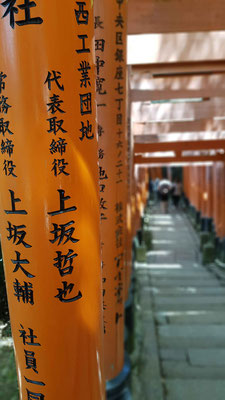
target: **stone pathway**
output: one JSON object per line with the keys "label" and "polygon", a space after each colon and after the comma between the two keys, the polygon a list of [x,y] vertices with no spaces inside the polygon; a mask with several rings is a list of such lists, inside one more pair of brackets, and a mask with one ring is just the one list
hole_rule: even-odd
{"label": "stone pathway", "polygon": [[134,399],[155,400],[225,400],[225,281],[216,277],[213,272],[201,265],[196,236],[185,216],[178,213],[164,215],[159,213],[151,215],[151,228],[153,235],[153,250],[148,252],[146,264],[136,263],[137,290],[136,305],[136,356],[136,380],[133,385],[134,391]]}

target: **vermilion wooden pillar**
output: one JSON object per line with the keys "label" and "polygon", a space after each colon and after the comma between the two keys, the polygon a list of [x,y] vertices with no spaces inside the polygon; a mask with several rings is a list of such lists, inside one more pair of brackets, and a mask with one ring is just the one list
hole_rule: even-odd
{"label": "vermilion wooden pillar", "polygon": [[191,198],[190,191],[191,186],[190,173],[190,166],[186,166],[188,167],[185,167],[185,176],[186,174],[185,185],[186,195],[190,202]]}
{"label": "vermilion wooden pillar", "polygon": [[203,185],[203,181],[202,176],[203,176],[202,172],[202,168],[201,166],[197,166],[196,168],[197,182],[196,188],[197,192],[197,210],[201,212],[202,212],[203,208],[202,193]]}
{"label": "vermilion wooden pillar", "polygon": [[195,166],[191,166],[191,187],[192,199],[192,203],[197,210],[198,208],[198,195],[197,190],[198,186],[197,173],[197,167]]}
{"label": "vermilion wooden pillar", "polygon": [[127,209],[126,220],[126,233],[125,264],[125,298],[128,299],[131,282],[132,270],[132,244],[133,240],[132,223],[132,197],[133,173],[134,166],[133,159],[133,152],[134,146],[132,130],[132,114],[131,116],[132,109],[132,105],[130,95],[130,89],[131,69],[129,66],[127,69],[128,88],[127,105],[127,206],[126,211]]}
{"label": "vermilion wooden pillar", "polygon": [[207,202],[206,211],[206,215],[208,218],[212,218],[213,216],[213,199],[212,182],[212,166],[210,165],[206,167],[206,184]]}
{"label": "vermilion wooden pillar", "polygon": [[127,214],[127,193],[128,189],[127,180],[127,77],[126,54],[126,28],[127,14],[126,1],[109,0],[95,0],[95,24],[96,78],[97,108],[99,132],[99,163],[100,171],[104,170],[107,178],[103,180],[100,173],[100,199],[101,229],[103,286],[104,328],[104,340],[105,370],[106,380],[112,380],[120,373],[124,365],[124,313],[125,291],[126,282],[125,278],[126,256],[125,258],[126,244]]}
{"label": "vermilion wooden pillar", "polygon": [[196,192],[197,200],[196,198],[197,206],[197,210],[200,211],[202,210],[202,186],[201,171],[202,173],[201,167],[197,166],[196,167]]}
{"label": "vermilion wooden pillar", "polygon": [[0,125],[2,152],[0,159],[0,214],[0,227],[13,338],[14,342],[21,400],[86,399],[104,399],[104,379],[101,368],[102,316],[99,211],[94,64],[94,31],[92,1],[77,2],[69,0],[63,3],[59,0],[0,2]]}
{"label": "vermilion wooden pillar", "polygon": [[206,217],[207,215],[207,208],[208,194],[206,190],[206,168],[205,166],[201,166],[200,168],[199,166],[199,175],[200,179],[199,183],[200,193],[200,209],[202,217]]}
{"label": "vermilion wooden pillar", "polygon": [[221,180],[222,184],[221,191],[221,217],[222,221],[221,232],[221,238],[224,238],[225,236],[225,164],[223,163],[221,163]]}
{"label": "vermilion wooden pillar", "polygon": [[219,173],[219,163],[214,163],[213,166],[213,214],[215,225],[217,235],[219,236],[219,178],[220,180]]}
{"label": "vermilion wooden pillar", "polygon": [[183,192],[184,192],[186,197],[189,198],[188,182],[188,176],[189,168],[190,167],[187,166],[183,167]]}
{"label": "vermilion wooden pillar", "polygon": [[225,179],[224,172],[224,163],[220,162],[217,166],[218,180],[218,189],[217,208],[218,215],[217,220],[217,229],[218,235],[221,239],[223,237],[224,231],[224,192],[225,188],[224,179]]}
{"label": "vermilion wooden pillar", "polygon": [[190,194],[190,200],[192,205],[195,205],[195,185],[194,176],[193,172],[194,170],[193,166],[188,167],[190,168],[189,176],[190,182],[190,189],[189,187]]}

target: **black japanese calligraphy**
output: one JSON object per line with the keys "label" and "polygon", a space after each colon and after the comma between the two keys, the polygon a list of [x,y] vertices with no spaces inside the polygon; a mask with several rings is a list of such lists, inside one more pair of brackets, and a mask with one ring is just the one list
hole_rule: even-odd
{"label": "black japanese calligraphy", "polygon": [[19,303],[20,301],[20,300],[25,304],[29,304],[33,305],[34,304],[33,287],[32,283],[28,282],[24,282],[24,284],[22,284],[16,279],[13,285],[14,291],[14,295],[17,299]]}
{"label": "black japanese calligraphy", "polygon": [[15,192],[13,190],[9,190],[11,199],[11,203],[12,209],[10,210],[4,210],[6,214],[20,214],[25,215],[28,213],[24,210],[16,210],[16,204],[17,202],[21,202],[21,199],[17,198],[15,198]]}
{"label": "black japanese calligraphy", "polygon": [[26,265],[31,263],[26,259],[20,259],[21,253],[17,251],[15,251],[16,255],[16,259],[11,259],[11,261],[15,266],[14,270],[13,271],[14,273],[18,271],[20,269],[26,276],[30,278],[34,278],[36,276],[34,275],[33,275],[23,268],[22,265]]}
{"label": "black japanese calligraphy", "polygon": [[52,82],[54,82],[61,91],[64,91],[64,85],[61,85],[59,82],[59,81],[61,78],[61,72],[53,70],[51,71],[53,72],[48,71],[48,74],[46,79],[44,83],[45,85],[47,82],[48,86],[48,89],[51,90]]}
{"label": "black japanese calligraphy", "polygon": [[54,264],[53,263],[54,267],[58,268],[59,272],[62,277],[64,276],[72,273],[74,267],[73,266],[73,259],[78,256],[78,254],[73,252],[73,250],[71,249],[69,249],[67,254],[62,254],[61,250],[56,252],[57,256],[58,257],[54,258],[55,263]]}
{"label": "black japanese calligraphy", "polygon": [[116,45],[123,45],[123,32],[116,32]]}
{"label": "black japanese calligraphy", "polygon": [[86,25],[88,24],[89,14],[88,10],[85,10],[86,2],[82,2],[78,1],[80,2],[76,2],[78,9],[74,9],[77,23],[79,25],[83,24]]}
{"label": "black japanese calligraphy", "polygon": [[107,93],[106,90],[103,89],[103,84],[105,81],[105,79],[103,78],[101,78],[97,76],[96,81],[96,92],[101,95],[105,95]]}
{"label": "black japanese calligraphy", "polygon": [[79,291],[77,295],[71,298],[67,298],[68,294],[70,294],[72,291],[74,287],[74,284],[72,283],[69,284],[65,281],[63,281],[62,284],[63,284],[63,288],[57,288],[58,292],[58,293],[55,297],[59,299],[61,302],[68,303],[76,301],[82,298],[82,293]]}
{"label": "black japanese calligraphy", "polygon": [[80,94],[80,109],[81,115],[91,114],[92,112],[92,97],[91,93],[86,93],[84,94]]}
{"label": "black japanese calligraphy", "polygon": [[123,80],[124,78],[124,71],[122,66],[119,66],[116,68],[115,79],[119,80]]}
{"label": "black japanese calligraphy", "polygon": [[105,63],[104,59],[103,61],[99,56],[96,56],[96,71],[98,76],[100,72],[100,68],[104,67]]}
{"label": "black japanese calligraphy", "polygon": [[31,383],[32,384],[41,386],[45,386],[45,383],[40,381],[36,381],[31,379],[29,379],[24,376],[25,379],[27,383]]}
{"label": "black japanese calligraphy", "polygon": [[[23,325],[20,324],[21,328],[19,331],[20,332],[20,336],[22,339],[24,345],[37,346],[41,346],[40,343],[38,343],[34,340],[38,338],[37,337],[34,333],[33,329],[29,328],[28,327],[29,335],[27,332],[24,328]],[[28,340],[29,338],[29,342]]]}
{"label": "black japanese calligraphy", "polygon": [[7,230],[9,233],[9,235],[7,237],[8,241],[13,240],[13,243],[17,245],[23,244],[23,246],[27,248],[31,248],[32,246],[26,242],[25,243],[24,239],[26,235],[26,231],[23,229],[27,227],[24,225],[17,225],[11,224],[8,220],[8,226]]}
{"label": "black japanese calligraphy", "polygon": [[97,28],[104,29],[103,21],[102,21],[100,16],[95,16],[94,23],[94,28],[97,29]]}
{"label": "black japanese calligraphy", "polygon": [[98,125],[98,137],[100,137],[104,134],[104,130],[102,126],[99,124]]}
{"label": "black japanese calligraphy", "polygon": [[58,245],[60,244],[65,240],[63,244],[65,244],[69,241],[73,242],[71,243],[76,243],[80,240],[72,237],[73,233],[74,233],[75,229],[72,225],[74,224],[74,221],[71,221],[65,224],[53,224],[54,229],[50,232],[54,237],[54,238],[49,241],[52,243],[56,243],[58,240]]}
{"label": "black japanese calligraphy", "polygon": [[104,150],[105,149],[100,148],[98,152],[98,157],[99,159],[103,159],[105,155]]}
{"label": "black japanese calligraphy", "polygon": [[38,373],[37,368],[37,364],[35,356],[35,353],[32,351],[28,350],[24,350],[25,355],[26,369],[31,369],[36,373]]}
{"label": "black japanese calligraphy", "polygon": [[90,122],[88,120],[86,125],[82,120],[81,122],[81,126],[82,124],[80,131],[82,134],[83,135],[79,137],[79,138],[82,142],[84,138],[89,139],[93,139],[94,137],[94,133],[92,131],[92,124],[88,123]]}
{"label": "black japanese calligraphy", "polygon": [[10,131],[9,126],[10,122],[8,121],[4,121],[4,118],[0,118],[0,135],[1,133],[4,137],[6,132],[7,133],[11,135],[14,134],[12,133],[14,132]]}
{"label": "black japanese calligraphy", "polygon": [[99,51],[104,52],[105,44],[105,40],[103,39],[96,39],[95,42],[95,51]]}
{"label": "black japanese calligraphy", "polygon": [[36,393],[29,391],[31,390],[26,389],[27,391],[27,400],[44,400],[45,398],[46,397],[42,394],[40,393]]}
{"label": "black japanese calligraphy", "polygon": [[91,69],[89,62],[85,61],[82,61],[80,64],[80,68],[78,68],[78,71],[81,72],[80,87],[84,87],[91,86],[89,74],[89,72]]}
{"label": "black japanese calligraphy", "polygon": [[76,51],[78,54],[85,53],[90,53],[90,49],[86,47],[86,43],[85,42],[88,37],[86,34],[81,34],[83,35],[77,35],[77,36],[81,41],[81,46],[83,46],[79,49],[76,49]]}
{"label": "black japanese calligraphy", "polygon": [[124,54],[123,49],[117,49],[115,53],[115,61],[124,62]]}
{"label": "black japanese calligraphy", "polygon": [[2,140],[1,145],[1,153],[4,154],[6,153],[10,158],[13,153],[14,145],[12,141],[13,140],[6,139],[4,140]]}
{"label": "black japanese calligraphy", "polygon": [[9,108],[13,107],[7,103],[8,97],[6,97],[2,95],[0,98],[0,113],[2,113],[7,114],[9,109]]}
{"label": "black japanese calligraphy", "polygon": [[124,0],[116,0],[119,7],[119,10],[124,2]]}
{"label": "black japanese calligraphy", "polygon": [[13,162],[12,160],[4,160],[4,163],[3,170],[6,176],[11,176],[16,178],[18,176],[16,175],[15,175],[14,171],[16,167],[16,166]]}
{"label": "black japanese calligraphy", "polygon": [[[17,0],[6,0],[1,3],[2,6],[6,8],[6,10],[2,18],[7,17],[5,16],[9,15],[10,25],[14,30],[15,24],[15,23],[19,26],[21,26],[33,24],[42,24],[44,20],[40,17],[31,17],[31,8],[37,7],[36,6],[36,2],[28,0],[23,0],[23,3],[16,6]],[[24,11],[24,19],[15,21],[15,15],[19,14],[19,9],[23,11]]]}
{"label": "black japanese calligraphy", "polygon": [[52,113],[50,114],[55,114],[57,111],[61,113],[66,113],[60,107],[63,102],[60,98],[59,95],[53,94],[54,95],[50,97],[51,102],[49,103],[47,103],[48,108],[48,112]]}
{"label": "black japanese calligraphy", "polygon": [[1,70],[0,72],[0,95],[5,89],[5,80],[7,76],[8,75],[4,74]]}
{"label": "black japanese calligraphy", "polygon": [[48,212],[49,215],[54,216],[59,214],[68,213],[66,212],[76,211],[76,206],[68,207],[70,208],[65,208],[65,202],[71,198],[70,196],[65,196],[65,190],[59,189],[58,190],[59,196],[59,200],[60,206],[59,210],[54,211],[52,212]]}
{"label": "black japanese calligraphy", "polygon": [[48,133],[52,133],[56,135],[57,132],[60,131],[64,133],[68,132],[62,126],[64,122],[64,120],[58,120],[57,117],[53,117],[46,120],[49,121],[49,126]]}
{"label": "black japanese calligraphy", "polygon": [[66,152],[66,148],[67,144],[66,140],[62,138],[57,139],[59,140],[54,140],[53,138],[49,149],[51,154],[57,153],[58,152],[61,156]]}
{"label": "black japanese calligraphy", "polygon": [[67,171],[66,173],[66,166],[69,164],[64,160],[66,159],[54,159],[53,164],[52,162],[53,167],[51,171],[53,171],[55,176],[57,177],[58,175],[63,174],[67,176],[70,175]]}
{"label": "black japanese calligraphy", "polygon": [[121,13],[120,13],[116,16],[115,23],[115,27],[119,27],[123,29],[124,27],[124,19]]}

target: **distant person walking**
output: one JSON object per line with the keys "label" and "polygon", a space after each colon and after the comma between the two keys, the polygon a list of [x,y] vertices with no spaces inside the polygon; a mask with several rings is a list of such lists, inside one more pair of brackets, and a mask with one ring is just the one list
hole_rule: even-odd
{"label": "distant person walking", "polygon": [[157,203],[159,199],[158,187],[160,182],[159,178],[156,178],[154,181],[154,189],[153,187],[154,193],[154,197],[155,203]]}
{"label": "distant person walking", "polygon": [[178,209],[179,205],[181,196],[183,192],[182,182],[178,181],[178,180],[173,183],[172,192],[172,197],[173,203],[176,209],[177,207]]}
{"label": "distant person walking", "polygon": [[169,180],[165,179],[164,179],[160,181],[158,186],[158,190],[160,201],[161,210],[163,213],[167,213],[168,211],[168,202],[170,193],[172,186],[171,182]]}

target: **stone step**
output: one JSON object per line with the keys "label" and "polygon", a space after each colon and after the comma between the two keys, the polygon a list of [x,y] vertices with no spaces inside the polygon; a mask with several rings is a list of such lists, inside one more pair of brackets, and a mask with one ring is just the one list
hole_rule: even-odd
{"label": "stone step", "polygon": [[206,311],[182,312],[184,311],[176,312],[170,312],[167,311],[163,312],[157,312],[155,316],[157,323],[159,324],[194,325],[208,325],[212,324],[219,325],[225,325],[225,311]]}
{"label": "stone step", "polygon": [[178,280],[182,279],[184,280],[188,279],[189,280],[193,280],[193,284],[196,279],[200,280],[215,279],[215,281],[219,282],[218,280],[208,273],[190,272],[184,272],[180,271],[175,273],[168,271],[161,273],[163,272],[154,271],[150,271],[151,280],[157,281],[160,280],[170,280],[174,279]]}
{"label": "stone step", "polygon": [[173,325],[159,325],[158,329],[159,341],[160,346],[168,348],[213,348],[225,348],[225,324],[221,325],[191,325]]}
{"label": "stone step", "polygon": [[192,307],[192,309],[197,309],[206,307],[207,310],[211,307],[219,306],[219,309],[225,309],[225,296],[214,296],[216,297],[210,296],[211,297],[205,296],[194,296],[190,295],[189,297],[185,296],[175,296],[167,297],[155,296],[154,301],[156,308],[161,308],[166,307],[166,309],[173,308],[177,309],[182,308],[188,308]]}
{"label": "stone step", "polygon": [[166,311],[177,312],[181,311],[198,312],[217,311],[223,311],[225,307],[225,302],[221,304],[176,304],[160,305],[156,305],[155,307],[156,311]]}
{"label": "stone step", "polygon": [[189,349],[188,352],[188,357],[190,365],[195,366],[202,367],[200,366],[206,367],[204,366],[213,367],[211,366],[220,367],[225,367],[225,349],[217,349],[210,348],[206,349]]}
{"label": "stone step", "polygon": [[163,361],[162,364],[163,375],[167,378],[194,379],[225,379],[225,368],[218,367],[212,366],[204,366],[206,367],[200,366],[199,367],[190,365],[184,361]]}
{"label": "stone step", "polygon": [[225,380],[221,380],[203,379],[199,380],[193,379],[184,380],[180,379],[168,379],[165,383],[167,395],[166,400],[225,400]]}
{"label": "stone step", "polygon": [[151,290],[155,298],[156,297],[162,297],[160,298],[166,297],[169,295],[171,297],[179,295],[182,295],[187,296],[188,293],[189,295],[194,297],[197,296],[201,295],[214,296],[220,296],[224,294],[225,297],[225,287],[184,287],[170,288],[166,288],[160,287],[162,288],[151,287]]}
{"label": "stone step", "polygon": [[219,286],[217,278],[209,277],[202,279],[166,279],[164,278],[160,279],[152,278],[151,281],[152,286],[159,287],[166,287],[170,288],[171,287],[175,288],[180,287],[217,287]]}

